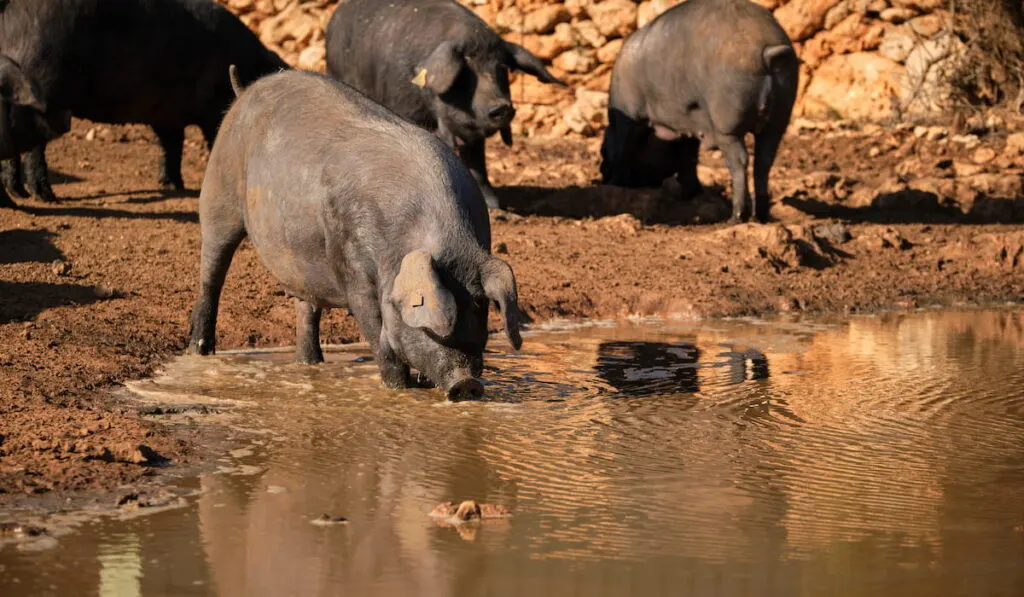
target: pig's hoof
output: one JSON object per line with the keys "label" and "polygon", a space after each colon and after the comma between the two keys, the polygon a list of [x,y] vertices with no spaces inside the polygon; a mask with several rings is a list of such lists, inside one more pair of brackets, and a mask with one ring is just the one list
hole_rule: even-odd
{"label": "pig's hoof", "polygon": [[297,355],[296,360],[297,363],[303,365],[318,365],[324,362],[324,359],[322,355]]}
{"label": "pig's hoof", "polygon": [[59,200],[54,193],[51,187],[47,184],[39,187],[32,190],[32,194],[40,201],[44,202],[53,203],[59,202]]}
{"label": "pig's hoof", "polygon": [[203,340],[199,340],[197,341],[191,341],[186,350],[186,354],[204,356],[216,353],[215,352],[213,344]]}
{"label": "pig's hoof", "polygon": [[180,192],[185,190],[185,186],[182,180],[178,179],[173,179],[165,177],[160,177],[158,180],[158,184],[160,188],[167,191]]}
{"label": "pig's hoof", "polygon": [[477,400],[483,397],[484,392],[484,388],[481,382],[476,379],[470,378],[459,381],[448,390],[448,399],[454,401]]}
{"label": "pig's hoof", "polygon": [[23,184],[19,182],[19,183],[9,185],[7,188],[11,195],[23,199],[27,199],[31,196],[28,191]]}

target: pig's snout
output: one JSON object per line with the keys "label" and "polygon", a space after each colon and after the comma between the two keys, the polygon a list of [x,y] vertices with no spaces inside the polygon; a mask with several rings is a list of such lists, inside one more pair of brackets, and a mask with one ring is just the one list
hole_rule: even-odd
{"label": "pig's snout", "polygon": [[494,124],[499,127],[507,125],[511,121],[515,114],[515,110],[510,101],[504,101],[490,106],[487,111],[488,119]]}
{"label": "pig's snout", "polygon": [[448,389],[448,399],[452,401],[478,400],[484,396],[484,388],[482,383],[477,379],[471,377],[459,380]]}

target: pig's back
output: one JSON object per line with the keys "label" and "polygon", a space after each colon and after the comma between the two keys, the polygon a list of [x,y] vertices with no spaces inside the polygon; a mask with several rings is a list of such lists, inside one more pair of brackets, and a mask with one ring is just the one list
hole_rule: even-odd
{"label": "pig's back", "polygon": [[468,9],[450,0],[347,0],[338,5],[328,25],[326,46],[328,71],[335,78],[357,89],[401,116],[429,130],[436,129],[436,117],[430,92],[411,85],[417,68],[425,61],[442,41],[453,39],[487,39],[487,25]]}
{"label": "pig's back", "polygon": [[270,56],[254,34],[227,10],[209,0],[12,0],[0,15],[0,47],[38,80],[50,104],[72,110],[76,116],[110,123],[135,122],[160,126],[181,126],[202,122],[229,105],[231,94],[224,72],[229,64],[236,64],[248,75],[271,71]]}
{"label": "pig's back", "polygon": [[[291,71],[263,78],[247,89],[226,116],[209,162],[208,171],[230,172],[220,187],[230,188],[232,178],[240,178],[246,230],[268,268],[293,294],[339,306],[338,288],[346,286],[337,276],[340,260],[356,258],[378,261],[406,245],[405,253],[425,244],[469,241],[483,247],[481,230],[489,232],[485,205],[471,177],[454,154],[433,135],[405,121],[353,89],[319,74]],[[432,231],[428,240],[422,232]]]}

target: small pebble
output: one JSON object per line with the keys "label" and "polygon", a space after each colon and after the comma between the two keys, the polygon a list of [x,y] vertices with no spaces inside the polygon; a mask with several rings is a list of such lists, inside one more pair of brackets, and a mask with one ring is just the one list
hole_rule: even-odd
{"label": "small pebble", "polygon": [[347,519],[339,516],[335,517],[325,513],[320,516],[312,520],[311,524],[318,526],[334,526],[348,523]]}

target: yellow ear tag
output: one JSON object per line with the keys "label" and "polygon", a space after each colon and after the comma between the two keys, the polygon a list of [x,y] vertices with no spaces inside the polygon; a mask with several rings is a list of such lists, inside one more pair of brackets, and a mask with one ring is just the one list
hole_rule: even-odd
{"label": "yellow ear tag", "polygon": [[426,86],[427,82],[427,70],[424,68],[419,71],[419,72],[411,81],[413,84],[421,88]]}

